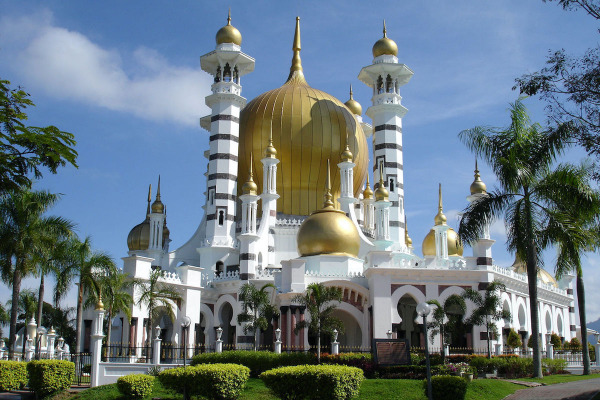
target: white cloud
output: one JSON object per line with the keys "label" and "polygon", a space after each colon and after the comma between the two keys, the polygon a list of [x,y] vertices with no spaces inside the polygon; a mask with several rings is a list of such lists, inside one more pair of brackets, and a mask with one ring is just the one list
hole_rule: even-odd
{"label": "white cloud", "polygon": [[[175,122],[180,124],[194,126],[198,124],[198,117],[206,114],[210,111],[203,103],[204,97],[209,93],[211,81],[209,76],[198,69],[170,65],[157,51],[147,48],[138,48],[131,54],[121,54],[115,50],[102,48],[80,33],[53,25],[51,13],[44,11],[31,16],[19,18],[1,18],[0,23],[0,57],[11,62],[13,68],[23,74],[29,84],[55,97],[131,114],[150,120]],[[123,58],[131,59],[131,67],[124,68]],[[20,32],[16,36],[11,32]]]}

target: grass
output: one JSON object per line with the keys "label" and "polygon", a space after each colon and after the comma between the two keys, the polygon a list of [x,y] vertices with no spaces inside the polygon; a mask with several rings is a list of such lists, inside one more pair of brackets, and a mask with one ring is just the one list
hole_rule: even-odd
{"label": "grass", "polygon": [[600,378],[600,374],[580,375],[561,374],[555,375],[546,376],[542,379],[538,378],[519,378],[516,380],[532,382],[537,382],[541,383],[545,385],[549,385],[567,382],[582,380]]}

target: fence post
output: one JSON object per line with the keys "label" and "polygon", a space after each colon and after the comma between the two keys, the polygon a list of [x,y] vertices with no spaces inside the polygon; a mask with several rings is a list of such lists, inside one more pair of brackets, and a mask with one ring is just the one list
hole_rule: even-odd
{"label": "fence post", "polygon": [[551,343],[547,343],[546,346],[546,357],[550,359],[554,359],[554,345]]}
{"label": "fence post", "polygon": [[331,353],[332,355],[336,355],[339,354],[339,342],[337,342],[338,333],[337,329],[334,329],[333,332],[333,340],[331,344]]}
{"label": "fence post", "polygon": [[160,339],[160,336],[161,330],[160,326],[156,326],[155,331],[155,336],[153,341],[152,356],[152,363],[156,365],[160,365],[160,359],[161,345],[162,339]]}
{"label": "fence post", "polygon": [[102,301],[100,296],[95,309],[95,318],[93,322],[91,340],[92,363],[90,385],[91,387],[95,387],[99,385],[99,364],[101,360],[102,341],[104,337],[103,330],[104,313],[105,313]]}
{"label": "fence post", "polygon": [[55,348],[54,348],[56,336],[56,332],[53,327],[51,327],[47,335],[47,347],[46,345],[47,350],[47,354],[49,359],[53,359],[54,357],[55,352]]}
{"label": "fence post", "polygon": [[495,355],[498,356],[502,354],[502,349],[501,351],[502,345],[500,344],[496,344],[494,345],[495,347]]}
{"label": "fence post", "polygon": [[27,340],[26,351],[26,361],[31,361],[33,358],[34,351],[33,346],[33,340],[32,338],[28,338]]}
{"label": "fence post", "polygon": [[275,349],[274,349],[276,354],[281,354],[282,347],[281,334],[281,329],[279,328],[278,327],[275,331],[276,338],[275,345]]}
{"label": "fence post", "polygon": [[221,339],[221,338],[223,330],[220,326],[216,329],[217,340],[216,341],[215,352],[220,353],[222,353],[223,346],[223,342]]}

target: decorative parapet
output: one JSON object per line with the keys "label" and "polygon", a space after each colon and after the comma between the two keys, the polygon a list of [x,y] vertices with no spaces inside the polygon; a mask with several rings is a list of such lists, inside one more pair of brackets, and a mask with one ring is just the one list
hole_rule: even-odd
{"label": "decorative parapet", "polygon": [[309,270],[305,272],[305,276],[315,277],[338,278],[348,279],[359,278],[366,278],[364,274],[359,272],[345,274],[341,273],[335,274],[337,273],[322,273],[318,271],[313,271]]}
{"label": "decorative parapet", "polygon": [[[522,282],[526,283],[528,282],[528,278],[526,274],[517,273],[511,269],[494,265],[488,268],[494,272]],[[559,288],[553,285],[544,283],[538,279],[537,284],[538,288],[540,288],[563,296],[567,296],[567,291]]]}
{"label": "decorative parapet", "polygon": [[227,239],[210,241],[206,239],[200,244],[201,249],[202,248],[213,247],[219,247],[238,248],[238,242],[237,240]]}
{"label": "decorative parapet", "polygon": [[291,217],[287,218],[283,218],[277,219],[275,225],[280,227],[284,227],[299,228],[302,223],[306,217],[302,218],[297,216]]}
{"label": "decorative parapet", "polygon": [[212,280],[213,283],[221,282],[225,281],[238,280],[240,279],[239,272],[240,271],[229,271],[216,276],[214,276]]}
{"label": "decorative parapet", "polygon": [[268,269],[264,269],[258,270],[257,271],[255,275],[255,279],[262,280],[270,280],[274,279],[274,275],[275,271],[273,269],[269,268]]}
{"label": "decorative parapet", "polygon": [[162,275],[159,279],[159,280],[164,282],[171,283],[181,284],[182,282],[180,276],[175,272],[164,271],[163,270]]}

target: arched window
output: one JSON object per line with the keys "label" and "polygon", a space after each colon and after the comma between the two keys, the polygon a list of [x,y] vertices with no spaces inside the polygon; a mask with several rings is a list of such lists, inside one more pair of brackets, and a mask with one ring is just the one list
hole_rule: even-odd
{"label": "arched window", "polygon": [[219,210],[218,222],[219,226],[222,226],[224,222],[224,212],[223,210]]}
{"label": "arched window", "polygon": [[233,78],[235,83],[238,84],[239,84],[239,71],[237,66],[234,67]]}
{"label": "arched window", "polygon": [[386,92],[390,93],[393,92],[394,88],[391,76],[388,73],[386,80]]}
{"label": "arched window", "polygon": [[231,68],[229,64],[227,62],[224,68],[223,80],[226,82],[230,82],[232,77],[231,72]]}
{"label": "arched window", "polygon": [[390,190],[392,193],[394,190],[394,180],[392,179],[390,179],[390,184],[389,182]]}
{"label": "arched window", "polygon": [[377,93],[379,94],[383,93],[383,79],[380,75],[377,80]]}
{"label": "arched window", "polygon": [[215,273],[216,271],[216,276],[220,276],[223,273],[224,269],[224,263],[222,261],[218,261],[216,264],[216,268]]}
{"label": "arched window", "polygon": [[215,76],[214,81],[216,83],[221,81],[221,67],[219,66],[218,65]]}

